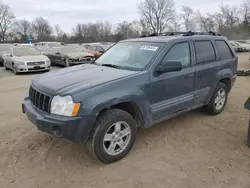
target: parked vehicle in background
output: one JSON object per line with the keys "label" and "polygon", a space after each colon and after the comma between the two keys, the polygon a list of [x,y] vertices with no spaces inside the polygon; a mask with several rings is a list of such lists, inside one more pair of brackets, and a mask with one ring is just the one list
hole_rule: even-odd
{"label": "parked vehicle in background", "polygon": [[111,47],[113,46],[111,45],[92,45],[90,48],[90,50],[96,51],[102,54],[106,51]]}
{"label": "parked vehicle in background", "polygon": [[56,64],[65,66],[67,67],[73,65],[89,63],[92,63],[95,59],[94,55],[90,53],[80,50],[80,46],[79,48],[75,46],[63,46],[65,47],[56,48],[52,48],[52,53],[51,53],[47,55],[51,61],[52,64]]}
{"label": "parked vehicle in background", "polygon": [[35,44],[35,48],[43,54],[46,55],[51,53],[52,49],[52,48],[56,47],[60,47],[64,46],[64,43],[60,42],[39,42]]}
{"label": "parked vehicle in background", "polygon": [[4,43],[0,44],[0,67],[4,66],[3,65],[3,60],[2,55],[7,52],[8,52],[8,51],[12,46],[13,48],[13,44],[6,43],[2,44]]}
{"label": "parked vehicle in background", "polygon": [[114,45],[108,45],[94,44],[95,45],[90,45],[92,46],[87,49],[87,50],[90,54],[91,53],[97,58],[100,56],[111,47]]}
{"label": "parked vehicle in background", "polygon": [[81,45],[85,47],[86,49],[90,49],[92,45],[97,45],[101,43],[82,43]]}
{"label": "parked vehicle in background", "polygon": [[229,42],[232,46],[236,53],[244,52],[247,50],[243,47],[241,47],[241,45],[234,41],[229,41]]}
{"label": "parked vehicle in background", "polygon": [[242,40],[236,40],[238,41],[234,41],[236,42],[242,47],[243,47],[244,50],[245,48],[248,53],[250,50],[250,43],[248,41]]}
{"label": "parked vehicle in background", "polygon": [[32,44],[24,43],[26,44],[15,44],[15,46],[20,47],[27,47],[34,48],[36,47]]}
{"label": "parked vehicle in background", "polygon": [[[40,130],[60,138],[64,138],[76,142],[87,142],[87,147],[92,155],[104,163],[111,163],[119,160],[126,156],[134,144],[138,127],[148,128],[156,124],[197,108],[204,107],[209,114],[217,115],[222,112],[227,102],[228,94],[235,82],[238,62],[237,54],[230,46],[226,38],[221,36],[197,35],[189,32],[187,36],[170,36],[148,37],[121,41],[107,51],[93,63],[64,69],[34,78],[30,87],[29,94],[25,98],[22,107],[23,111],[31,122]],[[38,98],[44,99],[38,102]]]}
{"label": "parked vehicle in background", "polygon": [[50,69],[51,64],[49,59],[45,56],[40,54],[41,53],[34,48],[26,47],[14,47],[10,49],[5,53],[3,55],[3,62],[5,69],[11,69],[16,74],[26,72],[45,71],[49,71]]}

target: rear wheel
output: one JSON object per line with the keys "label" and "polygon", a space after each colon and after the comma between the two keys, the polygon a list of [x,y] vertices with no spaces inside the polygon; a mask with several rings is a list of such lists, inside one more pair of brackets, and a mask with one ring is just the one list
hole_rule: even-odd
{"label": "rear wheel", "polygon": [[208,105],[206,107],[207,112],[212,115],[217,115],[221,113],[224,109],[227,102],[228,94],[228,89],[225,83],[220,82],[216,87]]}
{"label": "rear wheel", "polygon": [[113,109],[106,111],[99,116],[95,124],[95,129],[92,137],[88,143],[87,142],[87,147],[91,155],[105,163],[112,163],[117,161],[125,157],[131,149],[134,144],[136,137],[136,132],[137,128],[136,123],[133,117],[128,113],[124,111],[117,109]]}

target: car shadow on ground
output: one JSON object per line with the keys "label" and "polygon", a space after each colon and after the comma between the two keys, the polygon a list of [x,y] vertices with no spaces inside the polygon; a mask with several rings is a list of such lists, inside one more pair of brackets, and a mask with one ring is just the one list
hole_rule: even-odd
{"label": "car shadow on ground", "polygon": [[[63,166],[70,169],[73,165],[80,169],[88,167],[95,168],[100,168],[106,165],[95,159],[90,156],[86,147],[86,144],[74,143],[64,140],[56,138],[45,133],[43,133],[34,128],[35,132],[32,131],[29,135],[28,140],[24,140],[22,141],[28,145],[28,153],[32,152],[36,155],[43,156],[41,162],[46,166],[43,168],[49,168],[59,162],[63,162]],[[194,111],[190,112],[169,120],[156,125],[150,128],[146,129],[138,129],[137,138],[135,145],[128,155],[128,156],[116,163],[123,163],[125,162],[136,153],[141,153],[145,148],[154,146],[150,146],[156,144],[157,140],[155,139],[162,139],[164,142],[164,138],[168,136],[172,136],[173,132],[178,131],[182,129],[186,129],[186,124],[182,124],[183,120],[187,121],[193,118],[201,118],[207,115],[199,110]]]}

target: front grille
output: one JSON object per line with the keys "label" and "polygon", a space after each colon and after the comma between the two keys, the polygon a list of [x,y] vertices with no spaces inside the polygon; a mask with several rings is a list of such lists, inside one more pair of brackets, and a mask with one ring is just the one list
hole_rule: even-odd
{"label": "front grille", "polygon": [[36,62],[27,62],[27,65],[44,65],[46,63],[43,61],[40,61]]}
{"label": "front grille", "polygon": [[29,92],[29,97],[32,104],[37,108],[45,112],[49,113],[50,109],[50,107],[49,109],[51,97],[40,92],[36,90],[31,86]]}
{"label": "front grille", "polygon": [[36,67],[32,68],[28,68],[28,70],[42,70],[46,68],[44,67]]}

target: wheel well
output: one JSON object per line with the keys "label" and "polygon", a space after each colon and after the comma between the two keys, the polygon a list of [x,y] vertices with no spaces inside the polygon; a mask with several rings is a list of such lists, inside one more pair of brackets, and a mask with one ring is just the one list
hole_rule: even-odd
{"label": "wheel well", "polygon": [[111,106],[108,108],[103,109],[99,114],[100,114],[106,110],[111,109],[119,109],[125,111],[131,115],[132,115],[132,116],[135,120],[137,122],[138,126],[140,126],[144,125],[144,121],[140,110],[138,106],[133,102],[125,102],[117,104],[116,104],[112,106]]}
{"label": "wheel well", "polygon": [[223,83],[227,86],[228,92],[232,91],[231,90],[231,79],[229,78],[225,78],[219,81]]}

